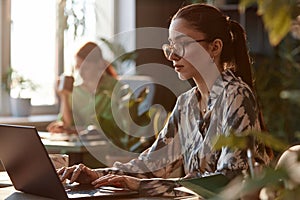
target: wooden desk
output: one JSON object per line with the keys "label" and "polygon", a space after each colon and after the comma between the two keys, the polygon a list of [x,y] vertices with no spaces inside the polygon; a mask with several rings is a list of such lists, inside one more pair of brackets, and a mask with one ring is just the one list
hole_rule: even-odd
{"label": "wooden desk", "polygon": [[[26,200],[51,200],[51,199],[38,196],[24,193],[16,190],[15,189],[13,186],[1,187],[1,184],[11,184],[11,182],[6,172],[0,172],[0,199],[14,200],[21,200],[19,199]],[[189,200],[196,200],[200,199],[196,196],[194,195],[190,195],[192,196],[184,197],[173,198],[155,197],[144,197],[128,198],[123,197],[117,199],[121,200],[168,200],[172,199]],[[111,198],[112,197],[108,198],[111,199]]]}
{"label": "wooden desk", "polygon": [[[56,137],[55,140],[51,140],[50,135],[50,133],[46,132],[39,131],[39,134],[46,149],[49,154],[65,154],[69,155],[69,164],[70,166],[76,164],[82,163],[89,167],[93,168],[102,167],[106,167],[103,163],[96,159],[90,152],[100,152],[104,155],[106,155],[108,150],[107,147],[107,142],[103,140],[95,141],[88,141],[83,143],[82,141],[73,139],[72,141],[68,141],[58,140],[60,138]],[[4,167],[3,167],[0,159],[0,171],[4,171]]]}
{"label": "wooden desk", "polygon": [[[66,138],[62,138],[65,136],[61,136],[62,140],[59,139],[59,137],[54,138],[49,135],[51,134],[47,132],[43,132],[39,131],[39,134],[45,147],[49,154],[50,153],[54,153],[65,154],[69,155],[69,165],[75,165],[73,164],[83,163],[90,167],[103,167],[103,164],[98,161],[94,158],[92,156],[89,152],[98,152],[105,153],[107,150],[107,142],[103,140],[87,141],[83,142],[74,136],[74,139],[70,138],[70,141],[67,141]],[[89,159],[93,159],[92,161],[90,160],[84,159],[88,157]],[[90,163],[93,162],[93,164]]]}
{"label": "wooden desk", "polygon": [[56,120],[57,120],[57,114],[54,114],[50,115],[31,115],[27,117],[20,117],[4,116],[0,116],[0,123],[7,124],[17,125],[34,126],[40,131],[45,131],[48,124]]}

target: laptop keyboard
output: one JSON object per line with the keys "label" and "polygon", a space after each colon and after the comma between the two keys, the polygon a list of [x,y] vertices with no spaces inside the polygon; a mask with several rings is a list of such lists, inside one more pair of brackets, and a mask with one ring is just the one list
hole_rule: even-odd
{"label": "laptop keyboard", "polygon": [[130,190],[126,188],[119,188],[107,186],[103,186],[99,188],[94,188],[92,185],[88,184],[66,184],[65,186],[65,190],[68,196],[68,197],[72,198],[77,197],[99,196],[111,196],[130,195],[134,195],[138,194],[138,192]]}

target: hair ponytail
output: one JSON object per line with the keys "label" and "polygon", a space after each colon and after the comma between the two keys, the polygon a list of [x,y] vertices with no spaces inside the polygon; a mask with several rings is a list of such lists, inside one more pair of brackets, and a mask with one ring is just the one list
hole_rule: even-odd
{"label": "hair ponytail", "polygon": [[[227,19],[229,27],[230,32],[231,30],[232,38],[232,47],[235,67],[235,71],[234,72],[236,76],[241,77],[244,82],[247,83],[255,95],[256,95],[256,93],[253,81],[252,76],[251,64],[246,41],[246,34],[244,30],[240,25],[240,24],[235,21],[233,21],[229,19]],[[263,114],[260,108],[259,103],[258,106],[258,117],[262,131],[268,132],[268,130],[263,117]],[[274,156],[273,150],[267,145],[265,145],[266,149],[266,153],[272,160]]]}
{"label": "hair ponytail", "polygon": [[251,89],[255,88],[254,87],[253,83],[251,66],[246,39],[246,34],[243,28],[236,21],[228,20],[228,24],[230,32],[232,36],[232,43],[231,47],[232,47],[233,60],[235,68],[234,72],[235,72],[236,76],[241,77],[244,82],[248,84]]}
{"label": "hair ponytail", "polygon": [[[229,20],[229,27],[232,34],[232,44],[233,54],[235,61],[235,75],[241,77],[244,82],[247,83],[255,95],[256,95],[256,93],[253,81],[252,76],[251,64],[248,52],[248,50],[246,42],[246,35],[244,30],[237,22]],[[263,118],[263,115],[259,105],[257,105],[259,111],[258,116],[260,124],[262,131],[268,132],[268,130]],[[266,144],[266,151],[270,158],[273,159],[274,155],[272,149],[268,146]]]}

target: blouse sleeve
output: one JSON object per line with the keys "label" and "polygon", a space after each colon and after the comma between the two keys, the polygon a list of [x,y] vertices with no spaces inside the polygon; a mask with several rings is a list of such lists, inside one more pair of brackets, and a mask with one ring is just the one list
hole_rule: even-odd
{"label": "blouse sleeve", "polygon": [[111,173],[120,174],[124,174],[141,178],[140,192],[146,196],[155,196],[162,195],[169,196],[173,194],[173,188],[178,185],[173,181],[169,181],[165,179],[170,175],[170,173],[182,165],[182,159],[180,143],[179,138],[177,132],[177,115],[176,106],[172,113],[168,121],[165,126],[161,131],[153,145],[140,154],[138,158],[134,159],[127,163],[114,162],[113,168],[108,168],[107,171],[102,171],[103,174]]}

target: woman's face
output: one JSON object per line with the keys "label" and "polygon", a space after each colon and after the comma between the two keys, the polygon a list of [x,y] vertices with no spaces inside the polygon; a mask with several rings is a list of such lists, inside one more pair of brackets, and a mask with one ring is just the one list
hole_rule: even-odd
{"label": "woman's face", "polygon": [[212,63],[212,59],[207,50],[209,43],[208,41],[200,41],[207,39],[205,34],[196,30],[191,26],[187,22],[187,21],[183,19],[177,18],[171,22],[169,29],[169,39],[170,45],[177,43],[181,44],[184,50],[184,54],[182,58],[178,58],[178,57],[171,54],[169,58],[173,63],[176,72],[177,72],[180,79],[185,80],[192,78],[196,78],[204,74],[206,69],[207,69],[208,65]]}
{"label": "woman's face", "polygon": [[104,71],[102,70],[101,69],[101,64],[97,62],[97,63],[84,60],[81,58],[77,56],[76,59],[76,64],[75,69],[79,70],[79,73],[83,81],[84,82],[88,83],[89,82],[93,82],[97,81],[100,77],[100,74]]}

